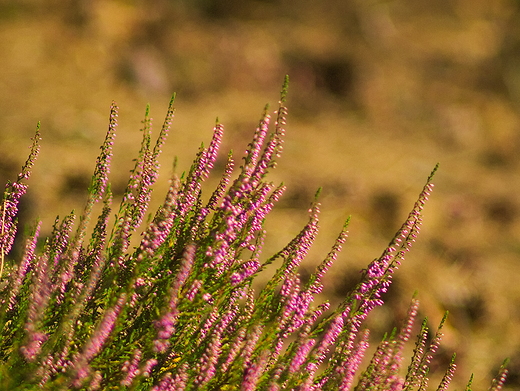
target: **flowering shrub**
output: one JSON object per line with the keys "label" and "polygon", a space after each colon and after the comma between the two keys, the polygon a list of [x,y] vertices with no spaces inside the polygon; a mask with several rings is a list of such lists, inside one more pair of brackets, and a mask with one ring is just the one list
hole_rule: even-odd
{"label": "flowering shrub", "polygon": [[[108,131],[88,190],[89,198],[76,226],[74,213],[56,221],[51,235],[40,245],[40,222],[29,233],[21,260],[7,260],[15,237],[18,204],[39,151],[40,134],[37,128],[30,154],[16,181],[7,184],[1,207],[0,258],[0,386],[2,390],[66,389],[191,390],[426,390],[429,363],[440,343],[442,326],[430,337],[426,322],[422,323],[407,371],[403,364],[403,349],[411,334],[419,303],[414,296],[402,327],[388,335],[376,348],[365,369],[361,369],[370,334],[361,326],[372,309],[383,304],[381,297],[419,232],[422,209],[433,187],[431,174],[406,220],[381,256],[370,263],[356,286],[334,310],[327,302],[315,306],[314,297],[322,291],[322,278],[335,261],[347,236],[347,220],[328,255],[304,284],[300,281],[298,269],[317,235],[320,206],[317,195],[312,204],[308,223],[285,248],[268,258],[261,257],[265,235],[264,221],[285,189],[283,185],[276,186],[265,179],[282,151],[286,114],[286,81],[273,127],[267,106],[233,181],[234,157],[229,154],[222,179],[207,201],[203,201],[202,188],[216,160],[224,128],[217,122],[209,147],[201,147],[188,174],[173,175],[165,200],[148,223],[143,224],[159,167],[158,159],[174,116],[173,99],[156,142],[152,144],[149,110],[145,114],[142,145],[113,224],[109,223],[112,212],[112,197],[108,177],[117,122],[117,105],[112,105]],[[267,266],[277,262],[278,270],[261,289],[253,281]],[[95,203],[104,203],[89,241],[86,234]],[[454,356],[437,390],[446,390],[455,371]],[[504,365],[489,390],[501,390],[507,373]],[[133,248],[130,241],[140,234],[139,244]]]}

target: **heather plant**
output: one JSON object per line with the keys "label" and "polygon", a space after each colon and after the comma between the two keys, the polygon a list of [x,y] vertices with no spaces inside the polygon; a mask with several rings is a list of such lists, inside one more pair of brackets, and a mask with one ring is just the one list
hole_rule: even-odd
{"label": "heather plant", "polygon": [[[383,305],[382,295],[388,290],[394,274],[419,233],[422,209],[432,189],[433,170],[408,217],[380,257],[372,261],[362,273],[359,282],[335,309],[327,302],[314,304],[315,297],[323,290],[322,279],[337,258],[347,237],[348,219],[329,252],[306,282],[301,281],[298,271],[317,235],[320,209],[319,191],[310,207],[308,221],[297,236],[280,251],[266,258],[262,253],[266,233],[263,223],[286,188],[266,180],[282,151],[287,111],[285,104],[287,89],[286,79],[273,126],[267,105],[238,171],[234,167],[234,156],[229,152],[223,175],[214,192],[203,196],[203,186],[216,161],[225,127],[217,121],[209,146],[201,146],[190,169],[181,175],[173,174],[163,203],[147,221],[147,210],[158,174],[160,151],[168,135],[174,114],[173,97],[157,140],[152,143],[152,122],[147,108],[142,128],[143,138],[128,184],[114,218],[108,177],[119,108],[112,103],[108,130],[88,191],[88,201],[77,223],[74,212],[56,221],[49,238],[39,238],[41,223],[36,223],[28,233],[20,260],[8,258],[18,228],[16,219],[20,197],[27,191],[27,181],[39,150],[40,131],[38,125],[28,159],[16,180],[6,185],[1,208],[0,255],[0,386],[2,390],[48,389],[53,390],[243,390],[425,390],[428,386],[429,364],[440,344],[445,318],[432,334],[424,321],[420,327],[411,359],[405,362],[404,347],[412,336],[419,303],[414,295],[402,327],[386,335],[368,358],[369,332],[362,324],[374,307]],[[456,368],[454,356],[436,390],[447,390]],[[489,390],[501,390],[507,373],[503,365]],[[278,268],[263,286],[255,280],[271,264]],[[93,228],[88,230],[97,203],[103,204]],[[472,390],[471,378],[465,390]]]}

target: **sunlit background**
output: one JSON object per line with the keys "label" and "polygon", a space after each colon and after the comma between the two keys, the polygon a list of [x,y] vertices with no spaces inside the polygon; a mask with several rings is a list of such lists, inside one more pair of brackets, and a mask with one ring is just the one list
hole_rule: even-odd
{"label": "sunlit background", "polygon": [[42,148],[20,216],[25,225],[42,218],[48,233],[56,216],[80,210],[106,128],[112,99],[120,106],[112,179],[115,192],[120,194],[139,147],[141,119],[149,102],[157,130],[162,123],[171,94],[177,92],[177,112],[172,133],[162,156],[162,177],[154,200],[159,203],[177,155],[179,171],[187,170],[201,142],[208,143],[216,116],[226,127],[220,171],[230,148],[239,160],[267,102],[275,111],[284,74],[291,76],[288,104],[290,111],[284,154],[271,178],[289,187],[269,221],[266,257],[286,244],[306,222],[308,207],[317,188],[323,186],[321,234],[301,274],[306,275],[326,254],[346,218],[352,214],[351,236],[331,273],[325,292],[335,302],[359,279],[359,270],[379,255],[406,217],[431,170],[439,162],[435,191],[426,207],[422,234],[395,278],[386,306],[375,312],[368,322],[375,340],[399,322],[415,289],[433,329],[448,309],[450,313],[444,343],[434,365],[441,373],[455,350],[458,354],[457,389],[475,372],[475,389],[485,388],[505,356],[512,358],[509,388],[520,388],[520,157],[520,2],[512,0],[413,0],[406,1],[338,0],[256,0],[172,0],[140,1],[78,0],[72,1],[0,0],[0,182],[14,179],[27,154],[36,123],[41,120]]}

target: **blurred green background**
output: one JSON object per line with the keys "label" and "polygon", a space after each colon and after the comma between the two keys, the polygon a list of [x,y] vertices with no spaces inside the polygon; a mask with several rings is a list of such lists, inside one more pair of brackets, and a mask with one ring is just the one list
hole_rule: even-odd
{"label": "blurred green background", "polygon": [[287,183],[288,190],[268,222],[267,256],[287,243],[307,220],[306,210],[318,186],[323,186],[321,235],[302,272],[307,273],[324,257],[347,216],[352,214],[351,235],[330,276],[324,293],[335,302],[359,279],[358,271],[378,256],[406,217],[433,166],[440,163],[435,190],[425,210],[423,233],[394,280],[385,308],[377,309],[369,321],[375,340],[402,318],[413,292],[418,289],[422,316],[428,316],[434,329],[447,308],[450,313],[443,346],[433,366],[443,370],[454,350],[458,353],[457,389],[475,372],[475,389],[486,386],[504,357],[512,357],[509,389],[520,388],[520,157],[520,2],[516,0],[407,0],[384,1],[298,0],[181,0],[131,1],[75,0],[68,1],[0,0],[0,181],[12,180],[25,160],[37,120],[42,122],[42,150],[21,210],[24,223],[41,217],[48,234],[55,217],[80,209],[107,125],[110,104],[113,99],[121,106],[111,181],[117,194],[122,191],[140,140],[139,126],[148,102],[158,130],[172,92],[177,92],[177,115],[162,159],[163,165],[154,203],[161,201],[174,156],[179,156],[179,170],[187,170],[201,141],[208,142],[216,116],[226,125],[226,138],[217,171],[221,170],[228,150],[233,149],[238,160],[250,139],[265,104],[270,101],[274,111],[284,74],[291,78],[288,104],[290,111],[284,155],[270,179]]}

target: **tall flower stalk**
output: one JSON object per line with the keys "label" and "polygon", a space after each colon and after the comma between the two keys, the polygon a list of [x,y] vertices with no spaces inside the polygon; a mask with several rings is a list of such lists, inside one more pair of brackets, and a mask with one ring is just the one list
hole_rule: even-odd
{"label": "tall flower stalk", "polygon": [[[142,129],[143,139],[123,198],[113,221],[109,176],[113,145],[117,128],[117,105],[112,103],[107,134],[88,190],[89,198],[75,229],[75,214],[56,220],[51,236],[38,246],[40,223],[30,233],[20,260],[7,258],[16,232],[17,203],[26,190],[25,184],[40,147],[38,129],[28,159],[16,181],[7,185],[1,207],[0,246],[0,389],[99,390],[119,389],[164,391],[169,390],[423,390],[427,388],[429,364],[440,343],[442,323],[431,341],[425,322],[420,329],[408,370],[402,352],[412,333],[419,303],[414,296],[402,328],[385,337],[369,360],[369,331],[362,327],[373,308],[380,306],[394,274],[419,233],[424,205],[433,189],[434,168],[407,219],[380,257],[370,263],[356,286],[334,310],[329,303],[315,303],[316,297],[323,289],[322,281],[348,239],[348,218],[328,253],[305,284],[300,281],[299,269],[318,234],[320,208],[319,191],[311,204],[308,221],[295,238],[276,254],[264,258],[265,221],[286,188],[266,180],[282,152],[287,114],[287,79],[276,111],[272,118],[267,105],[236,173],[234,156],[229,152],[222,178],[214,191],[207,196],[205,182],[214,171],[225,127],[217,121],[209,146],[201,146],[190,169],[184,175],[173,174],[165,199],[150,219],[144,223],[159,168],[159,157],[174,117],[173,97],[155,143],[152,139],[152,121],[147,107]],[[279,265],[269,281],[262,286],[254,279],[271,264]],[[85,237],[97,202],[104,203],[89,241]],[[447,389],[456,367],[453,359],[437,389]],[[503,367],[489,389],[498,391],[503,386],[507,370]]]}

